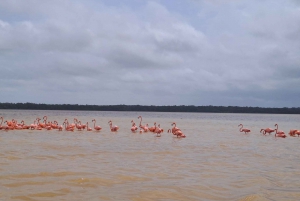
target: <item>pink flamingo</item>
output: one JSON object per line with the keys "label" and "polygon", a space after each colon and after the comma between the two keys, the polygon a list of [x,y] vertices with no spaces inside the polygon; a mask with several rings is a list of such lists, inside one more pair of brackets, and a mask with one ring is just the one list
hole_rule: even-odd
{"label": "pink flamingo", "polygon": [[55,119],[52,124],[51,122],[51,127],[54,129],[58,129],[59,125],[58,127],[58,123]]}
{"label": "pink flamingo", "polygon": [[30,129],[33,130],[37,127],[36,120],[34,120],[34,123],[30,125]]}
{"label": "pink flamingo", "polygon": [[298,130],[297,129],[294,133],[295,136],[297,134],[299,138],[300,134],[300,131]]}
{"label": "pink flamingo", "polygon": [[65,129],[68,128],[66,129],[72,130],[73,129],[74,131],[75,127],[75,123],[74,125],[72,124],[70,125],[67,118],[66,120],[65,118],[64,124],[65,122]]}
{"label": "pink flamingo", "polygon": [[[84,128],[82,126],[80,122],[80,125],[79,122],[77,118],[74,118],[74,122],[75,126],[76,127],[78,131],[82,131],[80,130]],[[71,125],[72,127],[72,124]]]}
{"label": "pink flamingo", "polygon": [[18,124],[16,120],[14,120],[14,128],[18,130],[22,130],[23,129],[22,124]]}
{"label": "pink flamingo", "polygon": [[61,124],[59,127],[57,122],[57,128],[60,132],[61,131],[63,130],[63,126]]}
{"label": "pink flamingo", "polygon": [[181,138],[185,138],[186,136],[180,129],[176,130],[173,132],[172,131],[171,129],[168,129],[168,133],[171,133],[172,132],[172,134],[177,136],[177,138],[180,137]]}
{"label": "pink flamingo", "polygon": [[45,128],[46,126],[48,130],[49,128],[51,131],[52,127],[51,129],[48,127],[50,126],[51,128],[51,123],[49,120],[47,124],[47,118],[49,117],[45,116],[43,118],[45,126]]}
{"label": "pink flamingo", "polygon": [[245,128],[243,128],[243,124],[239,124],[238,127],[240,127],[241,125],[240,132],[245,132],[245,134],[251,132],[249,129]]}
{"label": "pink flamingo", "polygon": [[74,127],[69,127],[68,122],[67,123],[66,121],[62,123],[65,125],[65,130],[68,131],[72,131],[73,132],[74,131]]}
{"label": "pink flamingo", "polygon": [[81,121],[78,121],[79,124],[83,130],[86,128],[86,124],[82,124]]}
{"label": "pink flamingo", "polygon": [[265,128],[267,129],[262,129],[261,128],[260,133],[263,131],[264,136],[266,133],[270,134],[276,130],[269,128]]}
{"label": "pink flamingo", "polygon": [[11,120],[13,121],[7,121],[7,119],[4,123],[6,122],[7,126],[14,126],[14,119]]}
{"label": "pink flamingo", "polygon": [[14,130],[15,128],[12,122],[5,121],[4,123],[8,124],[5,126],[3,126],[6,131],[9,130]]}
{"label": "pink flamingo", "polygon": [[7,132],[9,130],[9,126],[7,124],[7,121],[4,121],[4,124],[6,123],[6,125],[4,125],[3,124],[2,129],[6,130]]}
{"label": "pink flamingo", "polygon": [[171,126],[175,125],[174,126],[172,129],[172,133],[173,133],[178,130],[182,130],[180,129],[177,127],[176,128],[176,123],[174,121],[171,125]]}
{"label": "pink flamingo", "polygon": [[[42,119],[38,118],[37,119],[36,118],[38,127],[45,128],[46,125],[45,124],[38,122]],[[39,128],[39,130],[40,130],[40,129]]]}
{"label": "pink flamingo", "polygon": [[132,132],[136,132],[138,128],[133,120],[131,121],[132,125],[131,130]]}
{"label": "pink flamingo", "polygon": [[160,128],[160,124],[158,124],[157,128],[156,126],[156,122],[155,125],[154,123],[155,127],[154,133],[158,134],[155,136],[160,137],[161,137],[161,133],[163,132],[163,129]]}
{"label": "pink flamingo", "polygon": [[46,125],[45,129],[50,130],[54,129],[52,127],[52,122],[48,122]]}
{"label": "pink flamingo", "polygon": [[94,119],[91,121],[94,122],[94,129],[97,131],[99,131],[103,128],[99,126],[95,126],[96,120]]}
{"label": "pink flamingo", "polygon": [[81,124],[81,121],[78,121],[84,131],[85,127],[86,129],[86,124]]}
{"label": "pink flamingo", "polygon": [[69,125],[68,119],[65,119],[66,124],[68,128],[73,128],[74,129],[75,128],[75,124],[74,123],[70,124]]}
{"label": "pink flamingo", "polygon": [[88,125],[88,121],[86,124],[86,127],[87,131],[92,131],[92,127],[91,129]]}
{"label": "pink flamingo", "polygon": [[118,131],[119,127],[115,125],[116,126],[112,126],[112,122],[111,119],[108,123],[110,126],[111,131],[114,132]]}
{"label": "pink flamingo", "polygon": [[69,124],[69,123],[68,121],[68,126],[72,128],[75,128],[76,127],[75,120],[77,120],[75,117],[73,121],[75,123]]}
{"label": "pink flamingo", "polygon": [[289,131],[289,135],[291,136],[295,136],[297,131],[299,130],[293,129]]}
{"label": "pink flamingo", "polygon": [[81,131],[82,127],[80,124],[77,124],[80,122],[76,121],[75,126],[78,130],[79,131]]}
{"label": "pink flamingo", "polygon": [[175,135],[178,137],[186,137],[184,133],[183,135],[183,132],[181,130],[181,128],[180,130],[177,126],[176,128],[176,124],[174,121],[171,125],[171,126],[175,125],[174,126],[171,131],[171,129],[170,129],[169,128],[168,133],[169,131],[170,130],[170,132],[174,133],[172,134]]}
{"label": "pink flamingo", "polygon": [[154,132],[156,128],[156,122],[154,122],[154,126],[147,129],[151,132]]}
{"label": "pink flamingo", "polygon": [[275,137],[280,137],[285,138],[286,136],[284,132],[282,131],[278,131],[278,124],[275,124],[276,130],[275,128],[276,133],[275,131]]}
{"label": "pink flamingo", "polygon": [[148,124],[147,124],[143,126],[142,124],[142,116],[139,116],[138,119],[141,119],[140,122],[139,127],[143,129],[145,131],[143,132],[148,132],[149,128],[148,130]]}

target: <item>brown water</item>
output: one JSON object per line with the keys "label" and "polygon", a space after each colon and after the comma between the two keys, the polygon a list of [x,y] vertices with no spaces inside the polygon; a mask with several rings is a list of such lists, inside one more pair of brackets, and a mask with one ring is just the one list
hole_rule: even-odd
{"label": "brown water", "polygon": [[[46,114],[50,121],[56,120],[61,123],[66,117],[70,121],[75,117],[84,122],[96,119],[98,125],[103,127],[101,132],[76,131],[72,132],[61,131],[29,130],[0,131],[0,200],[24,200],[28,201],[43,200],[130,200],[134,201],[151,200],[171,201],[176,200],[275,200],[300,200],[300,156],[299,151],[300,137],[289,137],[284,139],[271,136],[264,136],[259,132],[261,128],[274,127],[275,122],[279,124],[279,129],[287,133],[289,129],[296,128],[300,129],[300,115],[233,114],[178,113],[116,112],[64,111],[40,111],[0,110],[0,115],[6,120],[17,119],[19,123],[23,119],[26,124],[30,124],[38,117],[42,118]],[[137,124],[139,115],[143,115],[143,124],[148,122],[151,127],[156,120],[166,131],[171,125],[174,120],[187,136],[185,139],[178,139],[165,131],[160,138],[150,133],[131,133],[130,128],[132,118]],[[116,133],[110,132],[108,124],[109,119],[121,129]],[[250,134],[239,133],[238,127],[240,123],[251,130]]]}

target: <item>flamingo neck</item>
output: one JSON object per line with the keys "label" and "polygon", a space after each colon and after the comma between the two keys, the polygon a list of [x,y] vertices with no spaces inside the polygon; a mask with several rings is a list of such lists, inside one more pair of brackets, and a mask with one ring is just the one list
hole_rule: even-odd
{"label": "flamingo neck", "polygon": [[240,132],[242,132],[243,125],[241,123],[240,127],[241,125],[240,129]]}

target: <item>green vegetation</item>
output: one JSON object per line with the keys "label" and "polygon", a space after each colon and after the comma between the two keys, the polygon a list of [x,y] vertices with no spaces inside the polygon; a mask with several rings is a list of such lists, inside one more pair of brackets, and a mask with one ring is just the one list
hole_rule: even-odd
{"label": "green vegetation", "polygon": [[89,105],[67,104],[46,104],[24,103],[0,103],[0,109],[14,109],[37,110],[75,110],[98,111],[137,111],[160,112],[197,112],[220,113],[259,113],[282,114],[300,114],[300,107],[294,108],[296,107],[290,108],[285,107],[283,108],[273,108],[251,107],[225,106],[199,106],[187,105],[189,106],[184,105],[176,106],[177,105],[169,106],[156,106],[150,105],[152,106],[134,105]]}

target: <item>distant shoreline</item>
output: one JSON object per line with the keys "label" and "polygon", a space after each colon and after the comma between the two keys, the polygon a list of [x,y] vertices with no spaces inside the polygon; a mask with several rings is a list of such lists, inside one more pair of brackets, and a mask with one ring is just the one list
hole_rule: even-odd
{"label": "distant shoreline", "polygon": [[158,106],[150,105],[152,106],[138,105],[89,105],[67,104],[47,104],[25,103],[0,103],[0,109],[11,109],[34,110],[67,110],[90,111],[129,111],[152,112],[181,112],[204,113],[250,113],[273,114],[300,114],[300,107],[286,108],[288,107],[278,108],[249,107],[231,106],[211,106],[213,105],[205,106],[184,105],[162,106]]}

